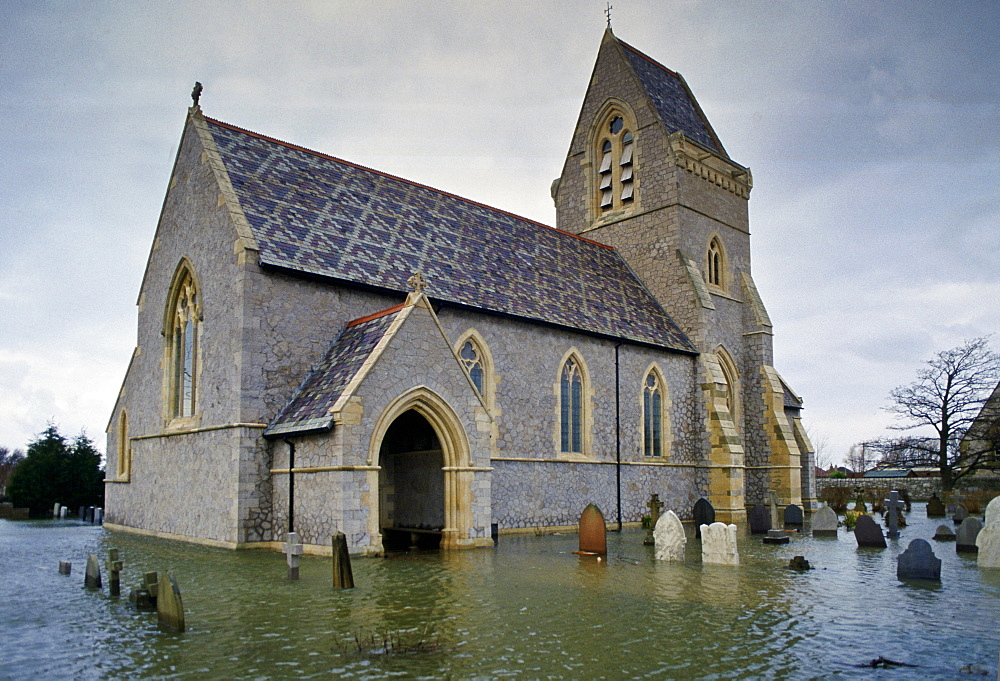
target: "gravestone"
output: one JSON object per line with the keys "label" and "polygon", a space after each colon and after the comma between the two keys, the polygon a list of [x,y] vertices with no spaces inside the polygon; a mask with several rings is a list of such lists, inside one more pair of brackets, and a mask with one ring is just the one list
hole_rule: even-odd
{"label": "gravestone", "polygon": [[977,517],[968,516],[961,524],[956,534],[956,551],[960,553],[973,553],[979,551],[975,541],[983,526]]}
{"label": "gravestone", "polygon": [[859,515],[857,520],[854,531],[857,543],[859,547],[863,547],[886,548],[887,546],[881,527],[869,516],[865,515]]}
{"label": "gravestone", "polygon": [[53,518],[58,518],[60,514],[61,509],[61,505],[57,502],[56,502],[53,507],[53,512],[52,514]]}
{"label": "gravestone", "polygon": [[657,493],[651,493],[650,501],[646,504],[650,511],[650,522],[648,531],[644,540],[644,545],[656,545],[654,534],[654,530],[660,516],[660,511],[664,505],[659,499]]}
{"label": "gravestone", "polygon": [[299,569],[300,557],[303,553],[303,547],[296,532],[288,532],[284,548],[288,567],[288,580],[299,580]]}
{"label": "gravestone", "polygon": [[579,547],[578,554],[587,555],[606,555],[607,551],[606,544],[606,523],[602,512],[596,504],[591,503],[584,509],[579,521]]}
{"label": "gravestone", "polygon": [[715,522],[715,513],[714,508],[710,502],[704,498],[699,498],[695,504],[693,510],[693,516],[696,532],[696,538],[701,538],[701,525],[710,525]]}
{"label": "gravestone", "polygon": [[59,574],[66,575],[71,575],[72,563],[70,562],[61,560],[59,563]]}
{"label": "gravestone", "polygon": [[1000,523],[1000,496],[999,496],[992,499],[986,507],[984,517],[984,526],[993,523]]}
{"label": "gravestone", "polygon": [[338,531],[332,538],[333,578],[333,584],[334,588],[343,589],[354,588],[353,574],[350,557],[344,533]]}
{"label": "gravestone", "polygon": [[814,515],[812,519],[812,535],[821,537],[826,536],[836,537],[838,533],[838,525],[839,523],[837,515],[830,506],[823,506]]}
{"label": "gravestone", "polygon": [[159,584],[157,602],[157,612],[159,622],[174,629],[179,632],[185,632],[185,619],[182,599],[178,584],[172,575],[167,575],[166,579],[161,580]]}
{"label": "gravestone", "polygon": [[78,518],[80,521],[84,521],[86,516],[86,507],[84,506],[80,506],[79,509],[78,514]]}
{"label": "gravestone", "polygon": [[94,588],[98,589],[102,588],[102,579],[98,560],[96,554],[89,554],[87,561],[85,575],[85,586],[89,588]]}
{"label": "gravestone", "polygon": [[98,507],[94,509],[93,524],[103,525],[104,511],[102,507]]}
{"label": "gravestone", "polygon": [[945,505],[937,495],[933,494],[926,507],[927,517],[945,517],[946,513]]}
{"label": "gravestone", "polygon": [[899,499],[898,491],[894,490],[890,492],[890,498],[884,501],[886,507],[887,533],[887,537],[895,539],[899,537],[900,515],[900,510],[902,505]]}
{"label": "gravestone", "polygon": [[980,568],[1000,568],[1000,523],[994,522],[985,526],[977,535],[976,542],[978,550],[977,563]]}
{"label": "gravestone", "polygon": [[784,511],[784,523],[786,526],[801,527],[804,523],[803,509],[795,504],[789,504]]}
{"label": "gravestone", "polygon": [[943,524],[938,526],[933,539],[940,541],[955,541],[956,537],[955,532],[948,526]]}
{"label": "gravestone", "polygon": [[142,588],[148,592],[150,599],[153,604],[157,602],[159,591],[159,576],[157,572],[153,571],[144,573],[143,572],[142,581]]}
{"label": "gravestone", "polygon": [[798,555],[792,558],[789,563],[788,568],[800,571],[815,569],[810,564],[808,560],[806,560],[804,556]]}
{"label": "gravestone", "polygon": [[907,549],[898,556],[897,569],[897,579],[919,579],[940,581],[942,560],[935,556],[930,545],[926,540],[918,538],[911,541]]}
{"label": "gravestone", "polygon": [[686,538],[683,526],[678,516],[672,510],[668,510],[664,515],[660,516],[654,529],[655,551],[656,559],[664,561],[683,561],[685,556]]}
{"label": "gravestone", "polygon": [[778,512],[778,503],[777,494],[772,490],[769,495],[770,497],[770,522],[772,531],[782,528]]}
{"label": "gravestone", "polygon": [[771,529],[770,516],[768,509],[761,504],[755,504],[751,509],[748,515],[748,522],[751,534],[763,534]]}
{"label": "gravestone", "polygon": [[112,596],[120,596],[120,573],[123,567],[123,563],[119,558],[119,553],[117,548],[111,548],[108,552],[108,557],[105,564],[109,577],[109,591]]}
{"label": "gravestone", "polygon": [[957,524],[959,524],[969,517],[969,512],[964,504],[957,504],[954,513],[953,517],[953,521]]}
{"label": "gravestone", "polygon": [[702,543],[702,564],[733,565],[739,565],[739,557],[737,547],[737,526],[733,524],[726,525],[720,522],[715,522],[710,525],[701,525]]}
{"label": "gravestone", "polygon": [[62,506],[60,510],[60,519],[66,519],[68,516],[68,511],[69,511],[68,507],[64,506]]}

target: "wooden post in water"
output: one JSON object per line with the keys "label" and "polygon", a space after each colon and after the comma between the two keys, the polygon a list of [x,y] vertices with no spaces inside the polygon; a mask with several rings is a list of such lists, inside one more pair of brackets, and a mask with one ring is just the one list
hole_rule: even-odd
{"label": "wooden post in water", "polygon": [[338,532],[332,536],[333,580],[333,587],[341,589],[354,588],[354,583],[351,563],[346,541],[346,537],[343,532]]}

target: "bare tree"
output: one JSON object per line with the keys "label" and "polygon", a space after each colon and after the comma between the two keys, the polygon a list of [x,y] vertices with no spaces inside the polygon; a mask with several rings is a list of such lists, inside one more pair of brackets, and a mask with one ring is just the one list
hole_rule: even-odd
{"label": "bare tree", "polygon": [[834,464],[833,455],[830,450],[829,445],[829,439],[827,435],[819,432],[808,426],[806,429],[807,436],[812,444],[814,449],[814,466],[828,471]]}
{"label": "bare tree", "polygon": [[867,441],[854,444],[850,447],[846,456],[846,466],[857,474],[862,474],[875,466],[880,458],[880,453],[873,445],[873,443]]}
{"label": "bare tree", "polygon": [[890,395],[891,403],[886,410],[897,415],[899,422],[891,428],[902,431],[922,428],[933,431],[933,436],[913,436],[879,442],[878,447],[885,462],[905,466],[932,465],[940,469],[943,490],[951,490],[956,481],[978,469],[996,466],[996,446],[988,441],[962,447],[963,437],[976,420],[991,393],[1000,381],[1000,355],[990,350],[987,336],[966,341],[963,345],[939,353],[917,372],[917,380],[910,384],[893,389]]}

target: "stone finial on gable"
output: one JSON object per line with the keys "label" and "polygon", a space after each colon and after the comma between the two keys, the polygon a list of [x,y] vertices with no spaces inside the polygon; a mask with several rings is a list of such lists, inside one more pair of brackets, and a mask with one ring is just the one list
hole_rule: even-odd
{"label": "stone finial on gable", "polygon": [[[427,282],[419,271],[415,271],[407,280],[407,283],[412,289],[408,295],[406,301],[406,305],[414,305],[419,303],[422,299],[426,299],[424,292],[427,286]],[[428,307],[425,301],[424,306]]]}
{"label": "stone finial on gable", "polygon": [[191,95],[193,102],[192,107],[199,107],[199,103],[201,94],[203,90],[203,87],[201,83],[196,81],[192,90]]}

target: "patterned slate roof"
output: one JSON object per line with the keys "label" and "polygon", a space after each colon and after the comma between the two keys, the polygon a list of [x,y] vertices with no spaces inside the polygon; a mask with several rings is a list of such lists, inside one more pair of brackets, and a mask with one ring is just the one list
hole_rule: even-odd
{"label": "patterned slate roof", "polygon": [[205,119],[260,249],[260,264],[403,293],[409,290],[406,280],[417,270],[428,280],[427,295],[437,300],[686,352],[697,351],[612,248],[484,205],[210,119]]}
{"label": "patterned slate roof", "polygon": [[671,132],[681,131],[689,138],[718,153],[728,156],[680,75],[668,69],[646,55],[620,40],[618,41],[651,100],[664,126]]}
{"label": "patterned slate roof", "polygon": [[399,305],[380,314],[350,323],[333,343],[321,361],[313,368],[284,409],[280,412],[264,431],[265,436],[310,432],[330,429],[334,423],[331,410],[349,383],[378,344],[401,309]]}

